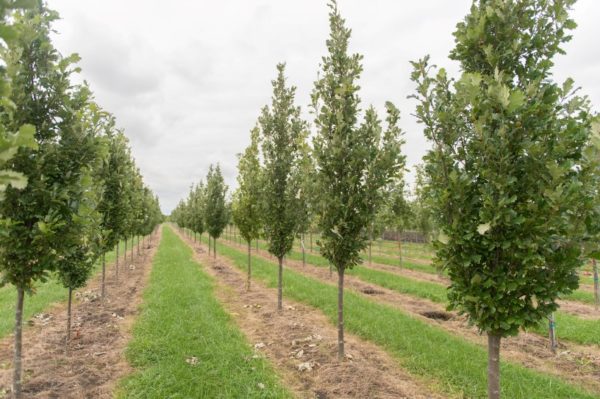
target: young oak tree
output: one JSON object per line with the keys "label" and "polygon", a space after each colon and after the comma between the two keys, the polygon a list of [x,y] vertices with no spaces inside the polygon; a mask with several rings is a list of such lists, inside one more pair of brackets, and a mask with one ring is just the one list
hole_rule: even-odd
{"label": "young oak tree", "polygon": [[299,210],[299,171],[300,147],[306,136],[306,123],[300,118],[300,108],[294,105],[295,87],[286,87],[285,64],[277,64],[278,77],[272,82],[273,92],[271,105],[263,107],[259,122],[262,134],[262,149],[264,161],[263,174],[263,187],[262,212],[264,223],[264,234],[268,244],[268,251],[278,259],[278,310],[282,310],[282,293],[283,257],[292,249],[294,238],[298,230]]}
{"label": "young oak tree", "polygon": [[[206,225],[209,235],[213,240],[213,255],[216,259],[216,240],[219,238],[228,222],[228,215],[226,209],[226,203],[225,198],[228,187],[225,185],[219,164],[215,166],[210,165],[206,180],[205,214],[206,220]],[[210,248],[210,240],[209,245]]]}
{"label": "young oak tree", "polygon": [[64,205],[78,181],[72,180],[67,172],[59,168],[60,159],[74,159],[79,156],[62,140],[65,117],[71,110],[71,87],[69,76],[75,69],[72,64],[78,60],[77,56],[62,58],[50,43],[50,25],[58,16],[41,5],[34,10],[14,14],[16,39],[6,53],[6,71],[13,84],[11,95],[12,117],[4,122],[10,131],[15,131],[24,124],[35,125],[37,148],[21,148],[10,161],[9,167],[27,177],[28,183],[24,190],[18,191],[8,186],[5,199],[0,205],[0,213],[6,222],[4,231],[0,238],[0,261],[3,283],[10,283],[16,287],[17,301],[15,316],[13,397],[21,398],[22,344],[22,322],[24,294],[33,292],[37,281],[46,281],[50,272],[55,270],[62,257],[68,254],[63,247],[57,245],[57,232],[71,220],[74,210]]}
{"label": "young oak tree", "polygon": [[470,321],[488,335],[488,396],[493,399],[500,398],[500,338],[518,334],[520,329],[538,324],[558,308],[556,298],[578,288],[577,268],[582,264],[581,243],[589,210],[585,207],[587,191],[581,189],[588,169],[583,152],[589,141],[593,120],[587,99],[576,96],[572,79],[560,86],[552,81],[551,69],[554,56],[563,52],[561,46],[571,39],[567,32],[577,25],[568,15],[573,0],[540,1],[532,0],[512,1],[475,1],[464,22],[459,23],[454,34],[456,45],[449,56],[460,63],[462,74],[456,82],[449,78],[443,68],[433,75],[427,58],[414,63],[412,78],[417,84],[417,115],[433,148],[426,156],[426,168],[442,233],[437,246],[438,263],[447,270],[451,280],[449,295],[451,307],[468,315]]}
{"label": "young oak tree", "polygon": [[319,186],[320,205],[319,226],[321,231],[320,252],[336,268],[338,275],[338,358],[344,358],[344,327],[343,304],[344,271],[361,263],[361,251],[366,248],[368,240],[368,229],[382,200],[382,188],[390,182],[399,171],[401,165],[400,146],[399,111],[390,102],[386,104],[388,126],[384,133],[373,107],[368,109],[363,123],[358,126],[357,121],[360,112],[357,81],[362,70],[360,54],[348,55],[348,44],[351,33],[340,14],[336,2],[332,1],[329,6],[330,37],[327,41],[328,56],[323,57],[320,78],[316,81],[312,96],[317,134],[313,141],[317,168],[317,179]]}
{"label": "young oak tree", "polygon": [[262,184],[261,183],[261,168],[259,158],[259,138],[260,130],[256,126],[251,132],[251,143],[239,157],[237,182],[238,180],[238,188],[234,194],[232,204],[232,214],[234,222],[238,229],[241,236],[247,243],[248,251],[247,286],[247,290],[250,290],[251,280],[251,242],[259,237],[261,220],[261,212],[260,205]]}

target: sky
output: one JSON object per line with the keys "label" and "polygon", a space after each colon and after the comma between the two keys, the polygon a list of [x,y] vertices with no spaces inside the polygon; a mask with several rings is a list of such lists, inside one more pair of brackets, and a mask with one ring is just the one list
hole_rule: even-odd
{"label": "sky", "polygon": [[[296,103],[302,107],[304,117],[312,122],[308,106],[329,30],[327,1],[323,0],[227,0],[215,1],[169,0],[48,0],[49,7],[59,12],[61,19],[55,23],[54,44],[63,55],[77,53],[82,57],[80,78],[89,83],[98,103],[114,115],[130,140],[133,154],[147,184],[159,196],[164,214],[168,214],[187,193],[191,184],[205,177],[210,164],[219,162],[231,191],[236,187],[237,156],[250,142],[250,130],[255,124],[261,108],[270,101],[277,63],[285,61],[288,83],[297,87]],[[416,101],[406,98],[416,89],[410,79],[410,62],[430,53],[433,63],[457,75],[457,65],[448,59],[455,27],[469,11],[471,0],[429,0],[409,1],[387,0],[339,0],[340,10],[352,32],[350,50],[364,55],[360,94],[363,109],[372,104],[383,115],[385,101],[392,101],[400,108],[406,143],[403,148],[409,170],[420,162],[427,149],[427,143],[413,115]],[[573,39],[565,48],[568,54],[557,59],[554,71],[557,82],[572,77],[594,104],[594,110],[600,110],[600,28],[597,20],[600,15],[600,2],[596,0],[578,0],[571,14],[579,25],[573,34]]]}

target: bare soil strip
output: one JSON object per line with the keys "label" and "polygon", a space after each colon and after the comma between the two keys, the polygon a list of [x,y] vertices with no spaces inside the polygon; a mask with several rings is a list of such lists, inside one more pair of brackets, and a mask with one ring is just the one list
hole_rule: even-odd
{"label": "bare soil strip", "polygon": [[[93,278],[86,287],[76,292],[73,305],[73,330],[68,354],[65,347],[66,327],[66,304],[57,305],[47,312],[36,316],[29,321],[30,327],[24,331],[24,378],[23,395],[28,398],[111,398],[116,382],[131,371],[123,355],[130,336],[130,329],[137,314],[143,290],[148,278],[153,258],[160,240],[160,231],[151,241],[147,241],[140,255],[135,255],[133,264],[128,257],[125,268],[120,258],[119,283],[115,281],[113,267],[107,268],[106,297],[103,301],[100,296],[101,274]],[[10,392],[12,373],[13,339],[9,336],[0,341],[0,397]]]}
{"label": "bare soil strip", "polygon": [[[504,339],[502,343],[502,358],[541,372],[557,376],[573,384],[583,386],[595,392],[600,393],[600,347],[579,345],[570,342],[566,343],[560,342],[557,354],[550,352],[547,338],[531,333],[522,333],[518,336]],[[399,293],[382,287],[367,283],[354,276],[345,275],[345,288],[366,296],[374,301],[391,305],[415,317],[440,327],[447,331],[483,346],[487,345],[487,337],[483,336],[474,328],[469,326],[465,318],[451,312],[447,312],[442,304],[435,303],[429,300]],[[330,277],[328,269],[323,267],[303,266],[301,261],[286,260],[284,265],[306,276],[318,279],[326,283],[336,286],[337,275]],[[258,256],[271,261],[264,251],[259,251]],[[242,249],[239,245],[227,241],[227,245]],[[253,255],[258,255],[254,250]]]}
{"label": "bare soil strip", "polygon": [[217,260],[209,257],[200,243],[195,243],[175,230],[184,241],[193,248],[197,259],[204,266],[204,270],[216,278],[219,288],[215,293],[247,337],[255,346],[257,354],[266,356],[276,367],[285,384],[300,398],[440,398],[444,396],[434,392],[427,382],[408,374],[399,367],[397,362],[377,346],[362,340],[350,334],[346,334],[346,350],[349,357],[340,363],[337,359],[337,330],[319,310],[286,299],[284,311],[276,312],[276,291],[254,281],[250,293],[245,290],[246,275],[234,266],[228,258],[217,255]]}

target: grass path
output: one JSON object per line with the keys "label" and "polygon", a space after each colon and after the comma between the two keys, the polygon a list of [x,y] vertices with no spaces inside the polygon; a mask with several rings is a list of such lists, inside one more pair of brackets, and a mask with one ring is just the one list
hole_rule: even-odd
{"label": "grass path", "polygon": [[[453,335],[390,306],[373,302],[352,292],[346,291],[345,298],[346,326],[347,330],[379,345],[397,358],[401,366],[409,372],[438,380],[443,389],[449,393],[463,395],[470,398],[486,397],[486,370],[487,354],[484,348]],[[526,368],[516,364],[503,362],[501,367],[503,382],[502,390],[503,397],[528,399],[593,398],[597,396],[585,392],[580,389],[561,380]],[[337,315],[337,291],[335,287],[287,269],[284,273],[284,296],[320,309],[335,323]],[[272,262],[259,257],[253,257],[253,276],[271,287],[277,286],[277,274]],[[217,252],[231,259],[238,268],[245,269],[247,254],[219,241]]]}
{"label": "grass path", "polygon": [[133,338],[128,347],[127,358],[137,371],[121,382],[118,397],[125,398],[286,398],[291,396],[280,384],[276,375],[268,363],[263,358],[252,359],[253,350],[213,295],[214,285],[212,278],[203,272],[193,258],[192,250],[177,237],[170,228],[164,227],[162,240],[154,260],[149,284],[144,293],[144,304],[140,316],[133,329]]}

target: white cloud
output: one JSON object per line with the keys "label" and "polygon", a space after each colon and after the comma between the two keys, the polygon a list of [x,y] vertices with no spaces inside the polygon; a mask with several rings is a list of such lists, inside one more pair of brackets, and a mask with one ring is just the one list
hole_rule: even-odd
{"label": "white cloud", "polygon": [[[100,104],[115,115],[131,141],[132,149],[146,181],[159,196],[164,212],[169,212],[186,193],[190,184],[205,176],[209,163],[221,162],[228,185],[235,186],[237,155],[249,142],[249,130],[253,127],[261,107],[269,101],[276,63],[286,61],[289,82],[297,86],[297,103],[306,110],[320,60],[324,53],[328,29],[327,6],[324,0],[201,1],[109,0],[49,0],[49,6],[60,12],[62,20],[56,23],[55,44],[62,53],[78,52],[82,57],[82,78],[88,81]],[[470,7],[470,0],[422,0],[418,1],[376,0],[367,2],[358,0],[340,0],[340,8],[353,32],[351,49],[364,54],[364,72],[361,80],[363,107],[372,104],[381,110],[386,99],[395,102],[401,108],[407,143],[404,149],[410,165],[419,162],[426,149],[426,142],[412,115],[415,103],[405,98],[415,89],[409,79],[411,61],[430,53],[434,62],[455,72],[456,68],[446,57],[453,44],[452,33],[457,22],[463,19]],[[600,48],[596,42],[600,32],[594,17],[599,14],[600,6],[595,0],[581,0],[575,5],[574,16],[580,26],[574,33],[574,39],[566,48],[568,55],[559,59],[556,66],[557,80],[571,75],[596,104],[600,104],[600,80],[596,77],[600,64]]]}

